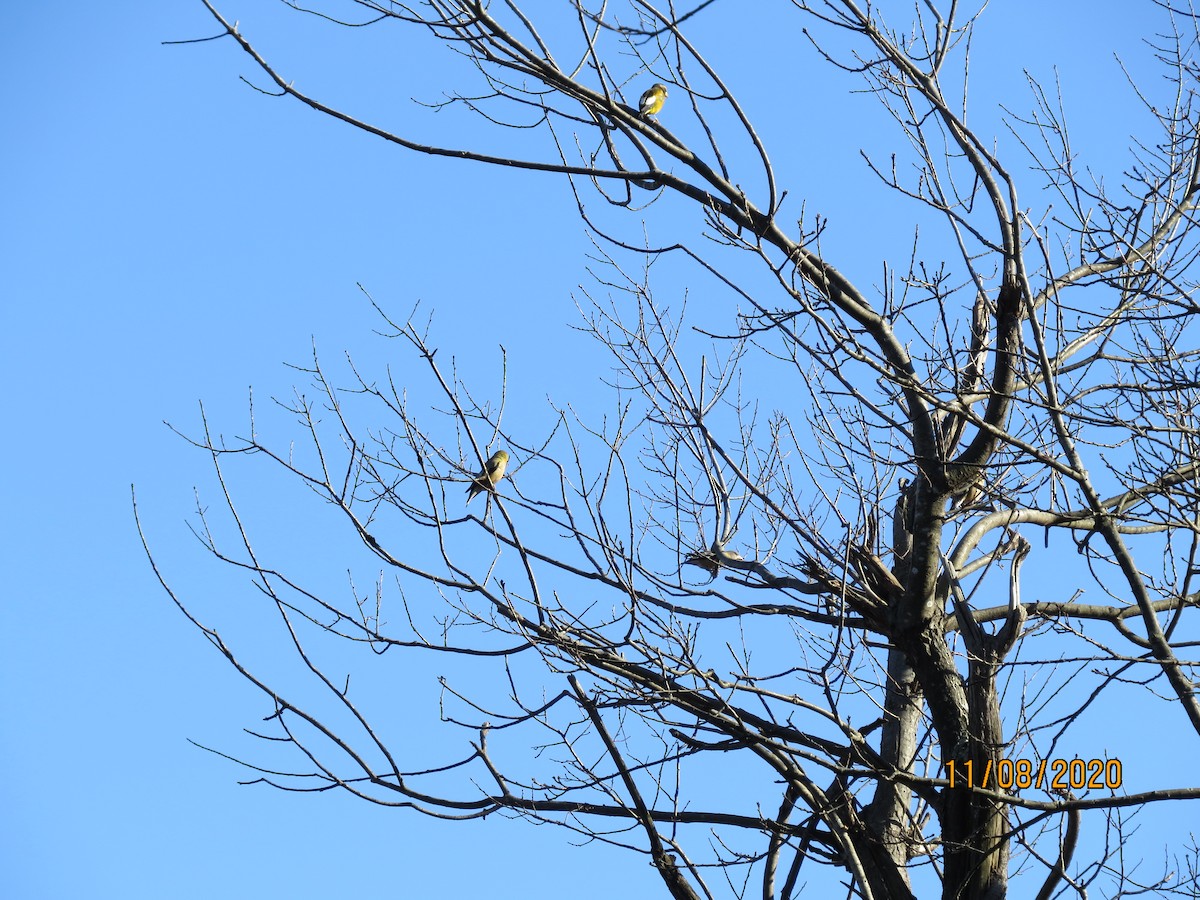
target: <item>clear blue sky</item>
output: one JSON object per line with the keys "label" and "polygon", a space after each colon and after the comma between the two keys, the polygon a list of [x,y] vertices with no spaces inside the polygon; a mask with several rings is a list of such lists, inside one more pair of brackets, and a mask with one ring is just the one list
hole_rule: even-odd
{"label": "clear blue sky", "polygon": [[[514,361],[509,389],[544,415],[543,398],[594,402],[599,384],[546,379],[588,352],[586,339],[568,330],[588,245],[564,184],[550,177],[497,171],[409,154],[289,103],[258,95],[236,79],[252,68],[229,40],[180,47],[160,43],[214,34],[216,27],[199,1],[7,5],[0,15],[0,94],[5,121],[0,149],[0,357],[5,383],[3,599],[0,609],[0,895],[16,898],[135,898],[423,896],[561,897],[565,877],[577,899],[656,890],[649,868],[594,847],[576,849],[564,832],[516,823],[445,825],[331,795],[299,796],[235,784],[245,773],[186,739],[234,751],[251,746],[240,734],[268,711],[172,607],[152,576],[134,530],[129,487],[136,483],[141,514],[173,582],[198,596],[224,586],[184,526],[198,484],[215,501],[202,454],[189,449],[162,422],[196,433],[201,399],[217,432],[244,433],[247,393],[284,396],[297,377],[281,364],[308,360],[313,340],[328,360],[347,350],[373,367],[412,365],[370,333],[378,324],[356,281],[401,318],[417,301],[434,314],[435,339],[479,380],[496,376],[499,343]],[[788,187],[839,222],[856,221],[829,169],[866,177],[855,155],[865,98],[847,99],[845,83],[799,84],[783,45],[753,53],[772,67],[734,66],[735,81],[752,113],[767,117],[801,101],[827,118],[818,136],[809,117],[777,115],[762,130],[779,155],[803,153],[808,163],[790,169],[819,176]],[[1105,69],[1105,90],[1120,85],[1111,53],[1135,49],[1116,2],[1091,4],[1088,19],[1059,18],[1051,3],[996,4],[993,43],[981,42],[983,95],[1021,90],[1020,66]],[[415,54],[393,69],[373,70],[345,37],[336,37],[327,90],[451,144],[469,144],[474,122],[413,112],[410,95],[435,100],[438,86],[422,82],[435,63]],[[277,35],[326,31],[262,1],[219,4],[269,51]],[[1128,128],[1088,109],[1089,91],[1067,79],[1068,95],[1080,100],[1079,137],[1099,143],[1098,163],[1118,167]],[[505,310],[491,330],[470,326],[485,302]],[[602,880],[578,873],[610,858]]]}

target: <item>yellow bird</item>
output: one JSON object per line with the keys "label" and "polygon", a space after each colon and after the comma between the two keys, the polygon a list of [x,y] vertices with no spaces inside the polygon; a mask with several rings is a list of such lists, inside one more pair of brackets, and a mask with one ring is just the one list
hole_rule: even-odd
{"label": "yellow bird", "polygon": [[492,455],[485,464],[484,469],[467,487],[468,503],[478,494],[484,491],[494,492],[496,484],[503,478],[510,455],[505,450],[499,450]]}
{"label": "yellow bird", "polygon": [[657,114],[661,109],[668,95],[667,87],[660,83],[656,83],[642,94],[639,103],[639,114],[643,117]]}

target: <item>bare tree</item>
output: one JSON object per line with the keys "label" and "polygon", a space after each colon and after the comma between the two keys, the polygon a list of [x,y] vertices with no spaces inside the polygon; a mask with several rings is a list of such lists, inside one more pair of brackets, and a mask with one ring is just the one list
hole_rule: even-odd
{"label": "bare tree", "polygon": [[[1197,577],[1200,573],[1200,351],[1195,285],[1200,151],[1195,98],[1197,19],[1188,7],[1157,3],[1151,44],[1164,79],[1136,97],[1153,127],[1138,137],[1119,185],[1092,176],[1078,158],[1057,92],[1031,78],[1032,112],[1004,119],[1025,158],[1002,161],[994,137],[967,124],[969,46],[981,18],[956,4],[799,0],[753,17],[807,40],[829,68],[856,75],[894,131],[891,146],[863,149],[874,192],[907,203],[914,235],[906,259],[884,262],[882,284],[853,281],[823,249],[824,218],[793,205],[748,114],[688,33],[706,15],[745,19],[740,3],[655,7],[641,0],[519,7],[513,2],[348,3],[363,19],[286,4],[341,25],[421,29],[462,56],[476,77],[445,100],[481,114],[477,147],[430,146],[359,119],[302,91],[208,0],[201,1],[258,68],[249,81],[414,152],[520,169],[570,188],[596,244],[585,327],[612,356],[615,415],[561,409],[546,435],[510,433],[503,401],[483,400],[440,362],[428,328],[411,318],[389,324],[427,376],[329,378],[315,355],[309,372],[317,394],[292,406],[310,449],[288,452],[256,435],[229,444],[203,432],[239,542],[230,550],[205,517],[200,534],[216,557],[253,572],[317,693],[261,677],[175,591],[170,595],[234,667],[274,703],[274,726],[306,768],[262,778],[287,790],[340,789],[374,802],[456,819],[511,812],[648,855],[670,897],[795,897],[815,867],[831,867],[856,897],[911,898],[936,882],[945,898],[1001,898],[1018,874],[1027,896],[1197,895],[1198,849],[1181,837],[1159,875],[1147,877],[1122,865],[1128,813],[1200,801],[1196,766],[1175,768],[1163,789],[1122,791],[1123,760],[1086,754],[1074,736],[1085,714],[1135,690],[1163,705],[1192,739],[1200,737]],[[307,589],[254,552],[226,479],[233,458],[264,458],[328,503],[394,578],[343,598]],[[310,648],[333,639],[378,654],[454,654],[495,669],[491,687],[446,682],[443,718],[465,729],[463,754],[434,767],[414,765],[411,741],[388,737],[388,708],[370,710]],[[701,328],[656,296],[652,262],[684,259],[726,324]],[[637,238],[644,204],[667,197],[692,207],[705,223],[698,233],[656,245]],[[1074,581],[1070,595],[1022,597],[1022,562]],[[654,81],[670,93],[658,116],[639,112],[638,95]],[[478,480],[482,465],[500,447],[510,453],[506,479]],[[509,126],[542,154],[520,159],[501,149]],[[1054,211],[1035,215],[1018,191],[1051,191]],[[486,501],[461,505],[472,486]]]}

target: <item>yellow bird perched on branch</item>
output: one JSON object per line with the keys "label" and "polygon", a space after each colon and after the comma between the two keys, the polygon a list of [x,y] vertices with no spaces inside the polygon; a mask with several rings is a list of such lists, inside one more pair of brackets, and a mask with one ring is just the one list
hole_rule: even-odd
{"label": "yellow bird perched on branch", "polygon": [[503,478],[510,455],[505,450],[499,450],[492,455],[486,463],[482,472],[467,487],[468,503],[478,494],[484,491],[494,492],[496,484]]}
{"label": "yellow bird perched on branch", "polygon": [[668,95],[667,87],[660,83],[656,83],[642,94],[639,103],[639,114],[643,117],[657,114],[661,109]]}

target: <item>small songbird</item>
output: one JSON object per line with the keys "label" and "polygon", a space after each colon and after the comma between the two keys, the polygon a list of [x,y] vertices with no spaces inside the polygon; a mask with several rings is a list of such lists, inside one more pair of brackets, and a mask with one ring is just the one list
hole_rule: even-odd
{"label": "small songbird", "polygon": [[657,83],[642,94],[639,103],[639,114],[643,117],[657,114],[661,109],[668,95],[667,89],[662,83]]}
{"label": "small songbird", "polygon": [[484,469],[467,487],[468,503],[478,494],[485,491],[493,492],[496,484],[503,478],[510,454],[503,450],[499,450],[492,455],[485,464]]}

